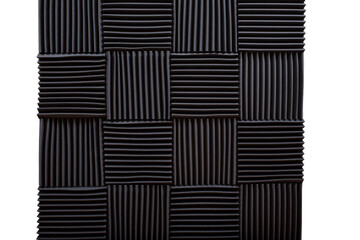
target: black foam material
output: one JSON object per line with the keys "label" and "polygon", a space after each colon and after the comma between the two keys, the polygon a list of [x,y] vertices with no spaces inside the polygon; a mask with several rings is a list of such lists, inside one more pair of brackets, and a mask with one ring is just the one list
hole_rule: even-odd
{"label": "black foam material", "polygon": [[301,213],[303,170],[303,104],[304,0],[45,0],[39,0],[39,104],[40,134],[39,219],[38,240],[81,240],[99,239],[118,240],[215,239],[266,240],[301,240]]}

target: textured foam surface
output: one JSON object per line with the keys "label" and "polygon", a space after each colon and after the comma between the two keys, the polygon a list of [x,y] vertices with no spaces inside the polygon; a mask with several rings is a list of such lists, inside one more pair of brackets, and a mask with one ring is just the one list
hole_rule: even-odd
{"label": "textured foam surface", "polygon": [[268,240],[301,240],[301,213],[303,170],[303,105],[304,0],[45,0],[39,0],[39,74],[40,162],[38,239],[85,240],[95,239],[124,240],[213,239]]}

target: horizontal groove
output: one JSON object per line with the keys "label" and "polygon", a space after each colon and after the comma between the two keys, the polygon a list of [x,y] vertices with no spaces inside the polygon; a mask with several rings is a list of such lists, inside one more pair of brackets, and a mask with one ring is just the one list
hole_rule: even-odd
{"label": "horizontal groove", "polygon": [[[160,47],[164,49],[170,50],[171,46],[172,36],[171,27],[172,29],[172,5],[171,1],[161,2],[160,0],[151,2],[145,1],[121,2],[111,2],[103,1],[102,5],[103,11],[102,11],[104,41],[104,46],[105,50],[136,49],[150,49],[154,47]],[[170,31],[161,31],[165,28]]]}
{"label": "horizontal groove", "polygon": [[177,186],[171,188],[171,199],[170,218],[170,239],[178,239],[183,238],[195,239],[199,237],[206,239],[216,236],[219,238],[226,239],[235,237],[239,238],[239,224],[238,220],[239,216],[239,195],[238,188],[234,186]]}
{"label": "horizontal groove", "polygon": [[107,199],[107,187],[81,187],[79,188],[39,188],[39,211],[38,239],[106,239]]}
{"label": "horizontal groove", "polygon": [[267,122],[255,123],[257,122],[245,123],[240,121],[238,124],[238,147],[237,151],[238,163],[238,183],[250,182],[248,183],[268,180],[274,182],[278,181],[280,182],[284,179],[291,179],[301,182],[303,175],[302,173],[303,169],[302,159],[303,151],[303,130],[303,122]]}
{"label": "horizontal groove", "polygon": [[112,183],[117,182],[118,184],[122,183],[133,182],[146,184],[148,181],[160,183],[168,183],[172,181],[172,167],[171,163],[172,155],[172,122],[168,121],[140,122],[124,122],[104,121],[104,145],[105,167],[105,179],[106,183]]}
{"label": "horizontal groove", "polygon": [[[239,104],[237,96],[239,92],[238,75],[238,59],[236,55],[232,54],[172,54],[170,62],[171,66],[171,108],[173,117],[181,115],[193,117],[215,116],[219,113],[223,113],[224,115],[229,117],[238,115],[239,111]],[[212,98],[208,101],[204,101],[204,98]],[[201,69],[198,68],[201,64]]]}
{"label": "horizontal groove", "polygon": [[293,37],[296,36],[304,36],[304,26],[305,22],[304,7],[305,5],[302,1],[297,3],[288,1],[282,2],[271,1],[273,2],[238,2],[238,43],[239,51],[280,51],[283,49],[289,51],[303,51],[304,43],[304,37]]}
{"label": "horizontal groove", "polygon": [[226,0],[132,0],[75,0],[71,1],[51,0],[40,0],[39,108],[40,126],[40,171],[38,239],[86,240],[95,239],[117,239],[128,240],[145,238],[154,239],[238,239],[243,240],[288,239],[301,240],[301,185],[303,178],[303,116],[302,112],[305,5],[303,0]]}
{"label": "horizontal groove", "polygon": [[86,116],[98,115],[105,116],[105,59],[104,55],[67,55],[58,55],[50,57],[46,55],[39,55],[39,86],[39,116],[56,116],[60,117],[68,114]]}

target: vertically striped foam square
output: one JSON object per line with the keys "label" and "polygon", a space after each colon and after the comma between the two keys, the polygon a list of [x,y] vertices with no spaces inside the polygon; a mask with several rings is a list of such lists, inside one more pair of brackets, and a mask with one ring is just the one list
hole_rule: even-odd
{"label": "vertically striped foam square", "polygon": [[103,52],[101,21],[101,0],[39,0],[39,50],[41,54],[80,53],[99,53]]}
{"label": "vertically striped foam square", "polygon": [[240,120],[248,121],[279,120],[287,121],[302,120],[303,118],[302,108],[303,96],[303,53],[297,52],[240,52]]}
{"label": "vertically striped foam square", "polygon": [[278,239],[301,240],[301,224],[302,194],[302,183],[264,183],[262,184],[240,184],[240,240],[259,240]]}
{"label": "vertically striped foam square", "polygon": [[174,185],[236,185],[236,120],[231,118],[192,118],[190,119],[174,119],[174,170],[173,174],[174,178]]}
{"label": "vertically striped foam square", "polygon": [[108,207],[109,222],[108,229],[108,240],[123,240],[148,239],[167,240],[169,235],[169,216],[170,194],[170,186],[160,185],[110,185],[108,188]]}
{"label": "vertically striped foam square", "polygon": [[45,118],[40,120],[40,149],[39,153],[40,157],[40,187],[73,187],[100,186],[104,186],[103,151],[102,120],[95,118],[78,118],[74,119],[54,118]]}
{"label": "vertically striped foam square", "polygon": [[174,34],[172,48],[173,52],[190,53],[213,52],[220,52],[233,53],[237,52],[237,17],[236,0],[174,0]]}
{"label": "vertically striped foam square", "polygon": [[166,120],[170,118],[170,51],[114,51],[112,52],[107,52],[107,119],[112,120]]}

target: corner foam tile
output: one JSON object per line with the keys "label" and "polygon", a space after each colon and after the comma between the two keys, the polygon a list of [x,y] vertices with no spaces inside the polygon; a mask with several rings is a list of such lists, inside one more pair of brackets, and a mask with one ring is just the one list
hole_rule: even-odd
{"label": "corner foam tile", "polygon": [[303,104],[304,0],[49,0],[39,0],[39,78],[40,158],[38,240],[155,240],[206,239],[268,240],[301,240],[301,214],[303,170]]}

